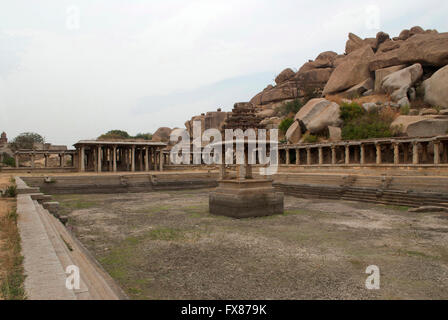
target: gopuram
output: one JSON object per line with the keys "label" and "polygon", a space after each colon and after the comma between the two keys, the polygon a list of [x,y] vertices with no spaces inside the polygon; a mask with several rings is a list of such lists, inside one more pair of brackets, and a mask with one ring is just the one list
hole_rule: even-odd
{"label": "gopuram", "polygon": [[243,146],[244,151],[240,163],[237,163],[237,173],[236,177],[231,177],[226,171],[226,159],[229,149],[236,151],[238,156],[237,138],[235,136],[232,140],[218,143],[222,149],[222,162],[220,166],[220,177],[217,188],[209,194],[209,209],[211,214],[227,216],[237,218],[259,217],[283,213],[284,205],[284,198],[283,193],[275,191],[272,184],[272,179],[264,178],[254,178],[252,170],[252,163],[248,160],[253,156],[256,160],[258,148],[251,150],[250,145],[259,147],[260,142],[266,143],[265,137],[261,140],[257,139],[258,135],[258,129],[263,129],[259,119],[255,113],[255,109],[250,103],[236,103],[231,113],[223,126],[223,134],[225,129],[242,130],[252,129],[256,132],[254,137],[245,136],[239,141]]}

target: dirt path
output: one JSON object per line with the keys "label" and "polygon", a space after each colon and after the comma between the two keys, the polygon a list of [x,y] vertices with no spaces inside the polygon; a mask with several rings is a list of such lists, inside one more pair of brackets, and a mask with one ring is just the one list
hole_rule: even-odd
{"label": "dirt path", "polygon": [[[132,298],[139,299],[448,299],[448,215],[444,213],[408,213],[404,207],[391,207],[344,201],[314,200],[285,197],[285,215],[263,218],[239,220],[208,215],[208,192],[204,190],[105,195],[66,195],[57,197],[69,217],[73,231]],[[379,266],[381,286],[380,290],[366,290],[366,268],[370,265]]]}

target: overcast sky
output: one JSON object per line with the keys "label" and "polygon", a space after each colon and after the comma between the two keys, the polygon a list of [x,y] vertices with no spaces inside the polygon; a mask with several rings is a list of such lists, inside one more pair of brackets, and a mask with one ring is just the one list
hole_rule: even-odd
{"label": "overcast sky", "polygon": [[234,102],[247,101],[267,85],[287,66],[296,70],[309,59],[314,59],[320,52],[330,50],[343,53],[348,32],[353,32],[363,37],[374,36],[380,30],[395,36],[403,29],[418,25],[426,29],[448,30],[448,0],[406,1],[356,1],[206,0],[187,1],[175,0],[70,0],[0,0],[0,131],[6,131],[10,139],[22,132],[31,131],[41,133],[50,143],[71,145],[81,139],[95,138],[102,133],[112,129],[122,129],[132,134],[155,131],[160,126],[183,127],[184,122],[192,116],[221,107],[230,112]]}

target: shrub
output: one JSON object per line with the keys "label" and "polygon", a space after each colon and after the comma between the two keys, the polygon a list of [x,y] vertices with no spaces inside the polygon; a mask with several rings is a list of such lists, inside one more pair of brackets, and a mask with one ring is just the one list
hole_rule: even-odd
{"label": "shrub", "polygon": [[310,100],[314,98],[318,98],[322,96],[322,90],[317,88],[305,88],[304,91],[304,96],[302,100],[303,105],[305,104]]}
{"label": "shrub", "polygon": [[13,198],[17,196],[17,187],[14,185],[10,186],[8,186],[4,192],[4,197],[9,197]]}
{"label": "shrub", "polygon": [[306,133],[303,138],[303,142],[308,143],[316,143],[318,141],[318,137],[314,135],[307,133]]}
{"label": "shrub", "polygon": [[403,106],[400,109],[400,114],[404,115],[408,115],[410,111],[410,107],[407,105]]}
{"label": "shrub", "polygon": [[286,119],[282,120],[278,127],[280,131],[285,135],[290,126],[294,123],[294,119],[290,118],[284,118]]}
{"label": "shrub", "polygon": [[389,111],[380,111],[374,110],[369,112],[364,113],[361,117],[355,118],[348,121],[344,121],[344,124],[342,128],[342,138],[345,140],[354,140],[363,139],[378,138],[389,137],[393,136],[393,132],[390,128],[390,125],[393,120],[393,116],[389,115]]}
{"label": "shrub", "polygon": [[3,153],[3,159],[2,163],[6,165],[6,166],[15,167],[15,160],[14,158],[9,156],[7,153]]}
{"label": "shrub", "polygon": [[350,103],[342,103],[340,107],[340,118],[345,122],[350,121],[354,119],[359,118],[367,112],[358,104],[354,102]]}

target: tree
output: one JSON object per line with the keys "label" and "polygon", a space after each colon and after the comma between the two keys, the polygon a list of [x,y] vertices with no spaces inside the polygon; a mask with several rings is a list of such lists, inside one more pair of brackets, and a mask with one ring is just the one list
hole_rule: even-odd
{"label": "tree", "polygon": [[139,133],[133,138],[138,139],[151,140],[152,138],[152,133]]}
{"label": "tree", "polygon": [[287,134],[286,133],[290,126],[294,123],[294,119],[290,118],[284,118],[286,119],[282,120],[278,127],[278,128],[283,134]]}
{"label": "tree", "polygon": [[32,132],[24,132],[26,133],[22,133],[13,139],[13,140],[10,144],[11,149],[15,151],[21,149],[33,149],[35,143],[44,143],[45,141],[44,137],[39,134]]}

